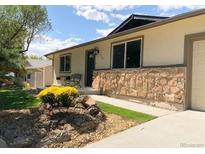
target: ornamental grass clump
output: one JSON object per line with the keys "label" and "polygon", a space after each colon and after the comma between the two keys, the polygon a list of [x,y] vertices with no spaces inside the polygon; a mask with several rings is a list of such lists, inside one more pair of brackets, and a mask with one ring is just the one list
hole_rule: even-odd
{"label": "ornamental grass clump", "polygon": [[78,90],[76,88],[72,87],[56,87],[52,86],[52,87],[47,88],[41,91],[38,95],[42,101],[43,103],[47,103],[51,105],[52,106],[65,106],[69,107],[71,103],[78,95]]}

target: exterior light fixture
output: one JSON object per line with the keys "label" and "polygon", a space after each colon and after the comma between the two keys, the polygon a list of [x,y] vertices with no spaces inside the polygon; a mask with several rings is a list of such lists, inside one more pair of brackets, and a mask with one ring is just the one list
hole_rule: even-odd
{"label": "exterior light fixture", "polygon": [[93,54],[96,55],[100,54],[99,53],[99,50],[96,46],[93,50]]}

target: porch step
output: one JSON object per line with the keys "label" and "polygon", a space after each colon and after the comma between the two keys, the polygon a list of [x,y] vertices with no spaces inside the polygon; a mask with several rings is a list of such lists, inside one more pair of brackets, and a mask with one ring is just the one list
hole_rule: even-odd
{"label": "porch step", "polygon": [[82,88],[78,89],[79,93],[82,95],[99,95],[100,94],[100,90],[98,90],[88,87],[84,87],[86,88]]}

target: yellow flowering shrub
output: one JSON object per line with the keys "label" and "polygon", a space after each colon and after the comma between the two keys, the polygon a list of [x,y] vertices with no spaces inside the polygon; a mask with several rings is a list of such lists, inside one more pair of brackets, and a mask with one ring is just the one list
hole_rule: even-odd
{"label": "yellow flowering shrub", "polygon": [[41,91],[38,95],[38,97],[42,97],[45,96],[50,93],[55,95],[56,91],[57,91],[62,88],[56,86],[52,86],[50,87],[49,87]]}
{"label": "yellow flowering shrub", "polygon": [[40,97],[43,103],[48,103],[52,105],[53,106],[70,106],[71,103],[78,94],[78,90],[76,88],[67,86],[68,87],[60,87],[52,86],[50,87],[45,89],[41,91],[38,95],[38,97]]}
{"label": "yellow flowering shrub", "polygon": [[66,93],[72,95],[77,95],[78,94],[78,90],[76,88],[67,86],[68,87],[63,87],[59,89],[55,92],[55,95],[60,95],[64,93]]}

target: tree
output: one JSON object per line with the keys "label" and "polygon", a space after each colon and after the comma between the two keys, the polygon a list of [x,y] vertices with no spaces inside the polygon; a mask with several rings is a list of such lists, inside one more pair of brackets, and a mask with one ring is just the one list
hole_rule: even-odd
{"label": "tree", "polygon": [[20,52],[23,53],[27,51],[28,51],[29,46],[35,35],[36,35],[44,31],[46,31],[50,30],[51,26],[51,25],[48,19],[47,12],[45,8],[46,7],[38,6],[1,6],[0,9],[0,32],[1,36],[0,45],[1,48],[20,48]]}
{"label": "tree", "polygon": [[29,54],[31,55],[27,55],[26,58],[26,59],[30,59],[43,60],[44,58],[45,57],[34,55],[36,54]]}
{"label": "tree", "polygon": [[51,25],[48,19],[47,11],[45,7],[39,6],[0,6],[0,72],[2,77],[2,73],[5,74],[11,72],[18,72],[23,69],[25,58],[25,52],[29,50],[29,46],[35,36],[43,32],[45,32],[51,29]]}

